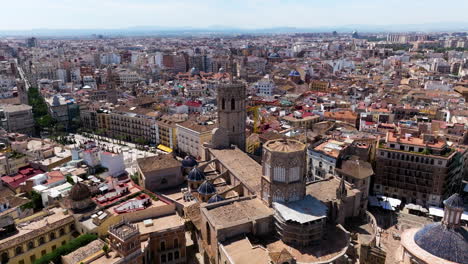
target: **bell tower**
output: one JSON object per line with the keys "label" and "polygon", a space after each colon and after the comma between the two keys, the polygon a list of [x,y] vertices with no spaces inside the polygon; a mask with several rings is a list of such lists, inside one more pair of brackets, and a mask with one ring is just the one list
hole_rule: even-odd
{"label": "bell tower", "polygon": [[217,90],[217,95],[218,117],[219,128],[224,130],[228,133],[229,143],[235,145],[244,152],[246,147],[245,138],[246,112],[246,88],[244,84],[236,82],[231,83],[223,83],[218,85]]}

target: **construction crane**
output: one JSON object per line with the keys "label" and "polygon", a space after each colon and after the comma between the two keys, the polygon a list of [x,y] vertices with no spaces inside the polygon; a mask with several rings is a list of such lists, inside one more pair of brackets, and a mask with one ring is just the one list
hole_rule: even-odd
{"label": "construction crane", "polygon": [[254,133],[258,133],[262,132],[260,130],[260,108],[261,106],[259,105],[257,106],[252,106],[247,108],[247,112],[250,113],[252,113],[254,122],[253,129],[253,131]]}

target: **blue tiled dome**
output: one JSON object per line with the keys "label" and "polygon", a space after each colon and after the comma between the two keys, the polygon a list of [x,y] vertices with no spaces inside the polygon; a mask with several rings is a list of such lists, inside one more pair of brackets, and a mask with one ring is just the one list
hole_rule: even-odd
{"label": "blue tiled dome", "polygon": [[298,71],[294,70],[292,70],[289,74],[289,76],[300,76],[300,73]]}
{"label": "blue tiled dome", "polygon": [[188,181],[192,181],[197,182],[203,181],[205,180],[205,176],[203,172],[202,171],[197,168],[199,167],[194,167],[189,173],[187,179]]}
{"label": "blue tiled dome", "polygon": [[269,56],[269,58],[280,58],[280,56],[276,53],[270,53]]}
{"label": "blue tiled dome", "polygon": [[205,181],[200,185],[198,189],[198,193],[204,195],[210,195],[216,193],[216,189],[212,183],[208,181]]}
{"label": "blue tiled dome", "polygon": [[213,195],[208,201],[208,203],[213,203],[221,201],[223,201],[226,199],[221,196],[217,194]]}
{"label": "blue tiled dome", "polygon": [[185,168],[190,168],[194,167],[198,165],[198,162],[191,156],[186,156],[182,162],[182,167]]}
{"label": "blue tiled dome", "polygon": [[456,193],[452,195],[443,202],[446,207],[456,208],[463,209],[464,209],[464,204],[463,200],[458,193]]}
{"label": "blue tiled dome", "polygon": [[431,254],[443,259],[458,263],[468,264],[468,232],[463,228],[448,228],[440,223],[433,223],[425,226],[415,234],[414,239],[415,243],[423,249]]}
{"label": "blue tiled dome", "polygon": [[194,75],[199,75],[200,73],[200,71],[195,67],[194,67],[190,70],[190,74],[193,76]]}

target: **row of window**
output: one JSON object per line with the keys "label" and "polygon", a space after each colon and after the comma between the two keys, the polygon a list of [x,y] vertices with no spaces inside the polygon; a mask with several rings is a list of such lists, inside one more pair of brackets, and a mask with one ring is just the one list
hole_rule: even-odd
{"label": "row of window", "polygon": [[[421,157],[412,155],[403,154],[397,153],[393,153],[387,152],[387,158],[396,159],[402,160],[405,161],[417,162],[427,164],[434,165],[435,161],[434,159],[430,158]],[[443,164],[443,161],[441,160],[437,160],[439,166]],[[385,152],[381,150],[380,154],[381,156],[385,156]]]}
{"label": "row of window", "polygon": [[[9,252],[3,252],[0,258],[0,263],[8,263],[10,257],[8,253]],[[15,256],[17,256],[23,253],[23,252],[21,247],[17,247],[15,250]],[[36,259],[36,255],[34,254],[30,256],[30,262],[33,263],[34,263]],[[46,249],[45,249],[41,251],[41,257],[48,253]],[[23,260],[19,260],[18,262],[19,264],[23,264],[26,262]],[[56,245],[52,245],[52,251],[54,251],[57,247]],[[66,244],[66,241],[62,241],[61,243],[61,247],[62,246]],[[29,248],[29,244],[28,242],[28,246]]]}
{"label": "row of window", "polygon": [[279,167],[275,167],[274,166],[272,176],[270,170],[271,170],[271,166],[269,164],[265,164],[265,172],[264,172],[266,177],[272,177],[274,181],[282,182],[286,182],[286,175],[288,175],[288,181],[291,182],[297,181],[301,179],[301,168],[299,167],[295,167],[287,169],[285,168]]}
{"label": "row of window", "polygon": [[[34,240],[29,241],[26,245],[27,249],[27,251],[34,249],[36,246],[40,246],[44,244],[49,241],[51,241],[66,234],[65,228],[61,228],[58,232],[58,237],[55,230],[46,235],[42,236],[37,240],[36,244]],[[24,248],[21,244],[15,248],[15,254],[16,256],[20,255],[24,253]],[[74,226],[75,225],[71,225],[69,230],[73,230]],[[5,253],[8,258],[8,252],[3,252],[4,255]],[[49,237],[48,241],[46,241],[46,240],[47,235]],[[65,243],[65,242],[66,241],[62,242]]]}
{"label": "row of window", "polygon": [[[163,239],[160,243],[160,251],[165,251],[166,249],[166,243]],[[179,246],[179,242],[178,238],[175,238],[173,242],[174,242],[173,244],[173,248],[178,248]]]}

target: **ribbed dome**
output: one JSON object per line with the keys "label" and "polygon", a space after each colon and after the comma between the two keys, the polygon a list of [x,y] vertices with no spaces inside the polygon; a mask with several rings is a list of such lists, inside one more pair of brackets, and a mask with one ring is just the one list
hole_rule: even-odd
{"label": "ribbed dome", "polygon": [[415,234],[414,239],[415,243],[423,249],[433,255],[453,262],[467,264],[468,262],[468,232],[463,228],[449,228],[440,223],[434,223],[425,226]]}
{"label": "ribbed dome", "polygon": [[187,179],[189,181],[198,182],[203,181],[205,180],[205,176],[203,172],[197,167],[194,167],[189,173]]}
{"label": "ribbed dome", "polygon": [[208,203],[213,203],[221,201],[223,201],[226,199],[221,196],[217,194],[213,195],[208,201]]}
{"label": "ribbed dome", "polygon": [[463,209],[464,209],[464,204],[463,200],[458,193],[456,193],[452,195],[443,202],[446,207],[456,208]]}
{"label": "ribbed dome", "polygon": [[198,162],[191,156],[187,156],[182,160],[181,164],[182,162],[182,167],[185,168],[190,168],[194,167],[198,165]]}
{"label": "ribbed dome", "polygon": [[200,185],[198,189],[198,193],[204,195],[210,195],[216,193],[216,189],[212,183],[208,181],[205,181]]}
{"label": "ribbed dome", "polygon": [[70,198],[74,201],[81,201],[87,199],[91,197],[91,193],[89,189],[85,184],[78,182],[71,188],[70,193]]}

